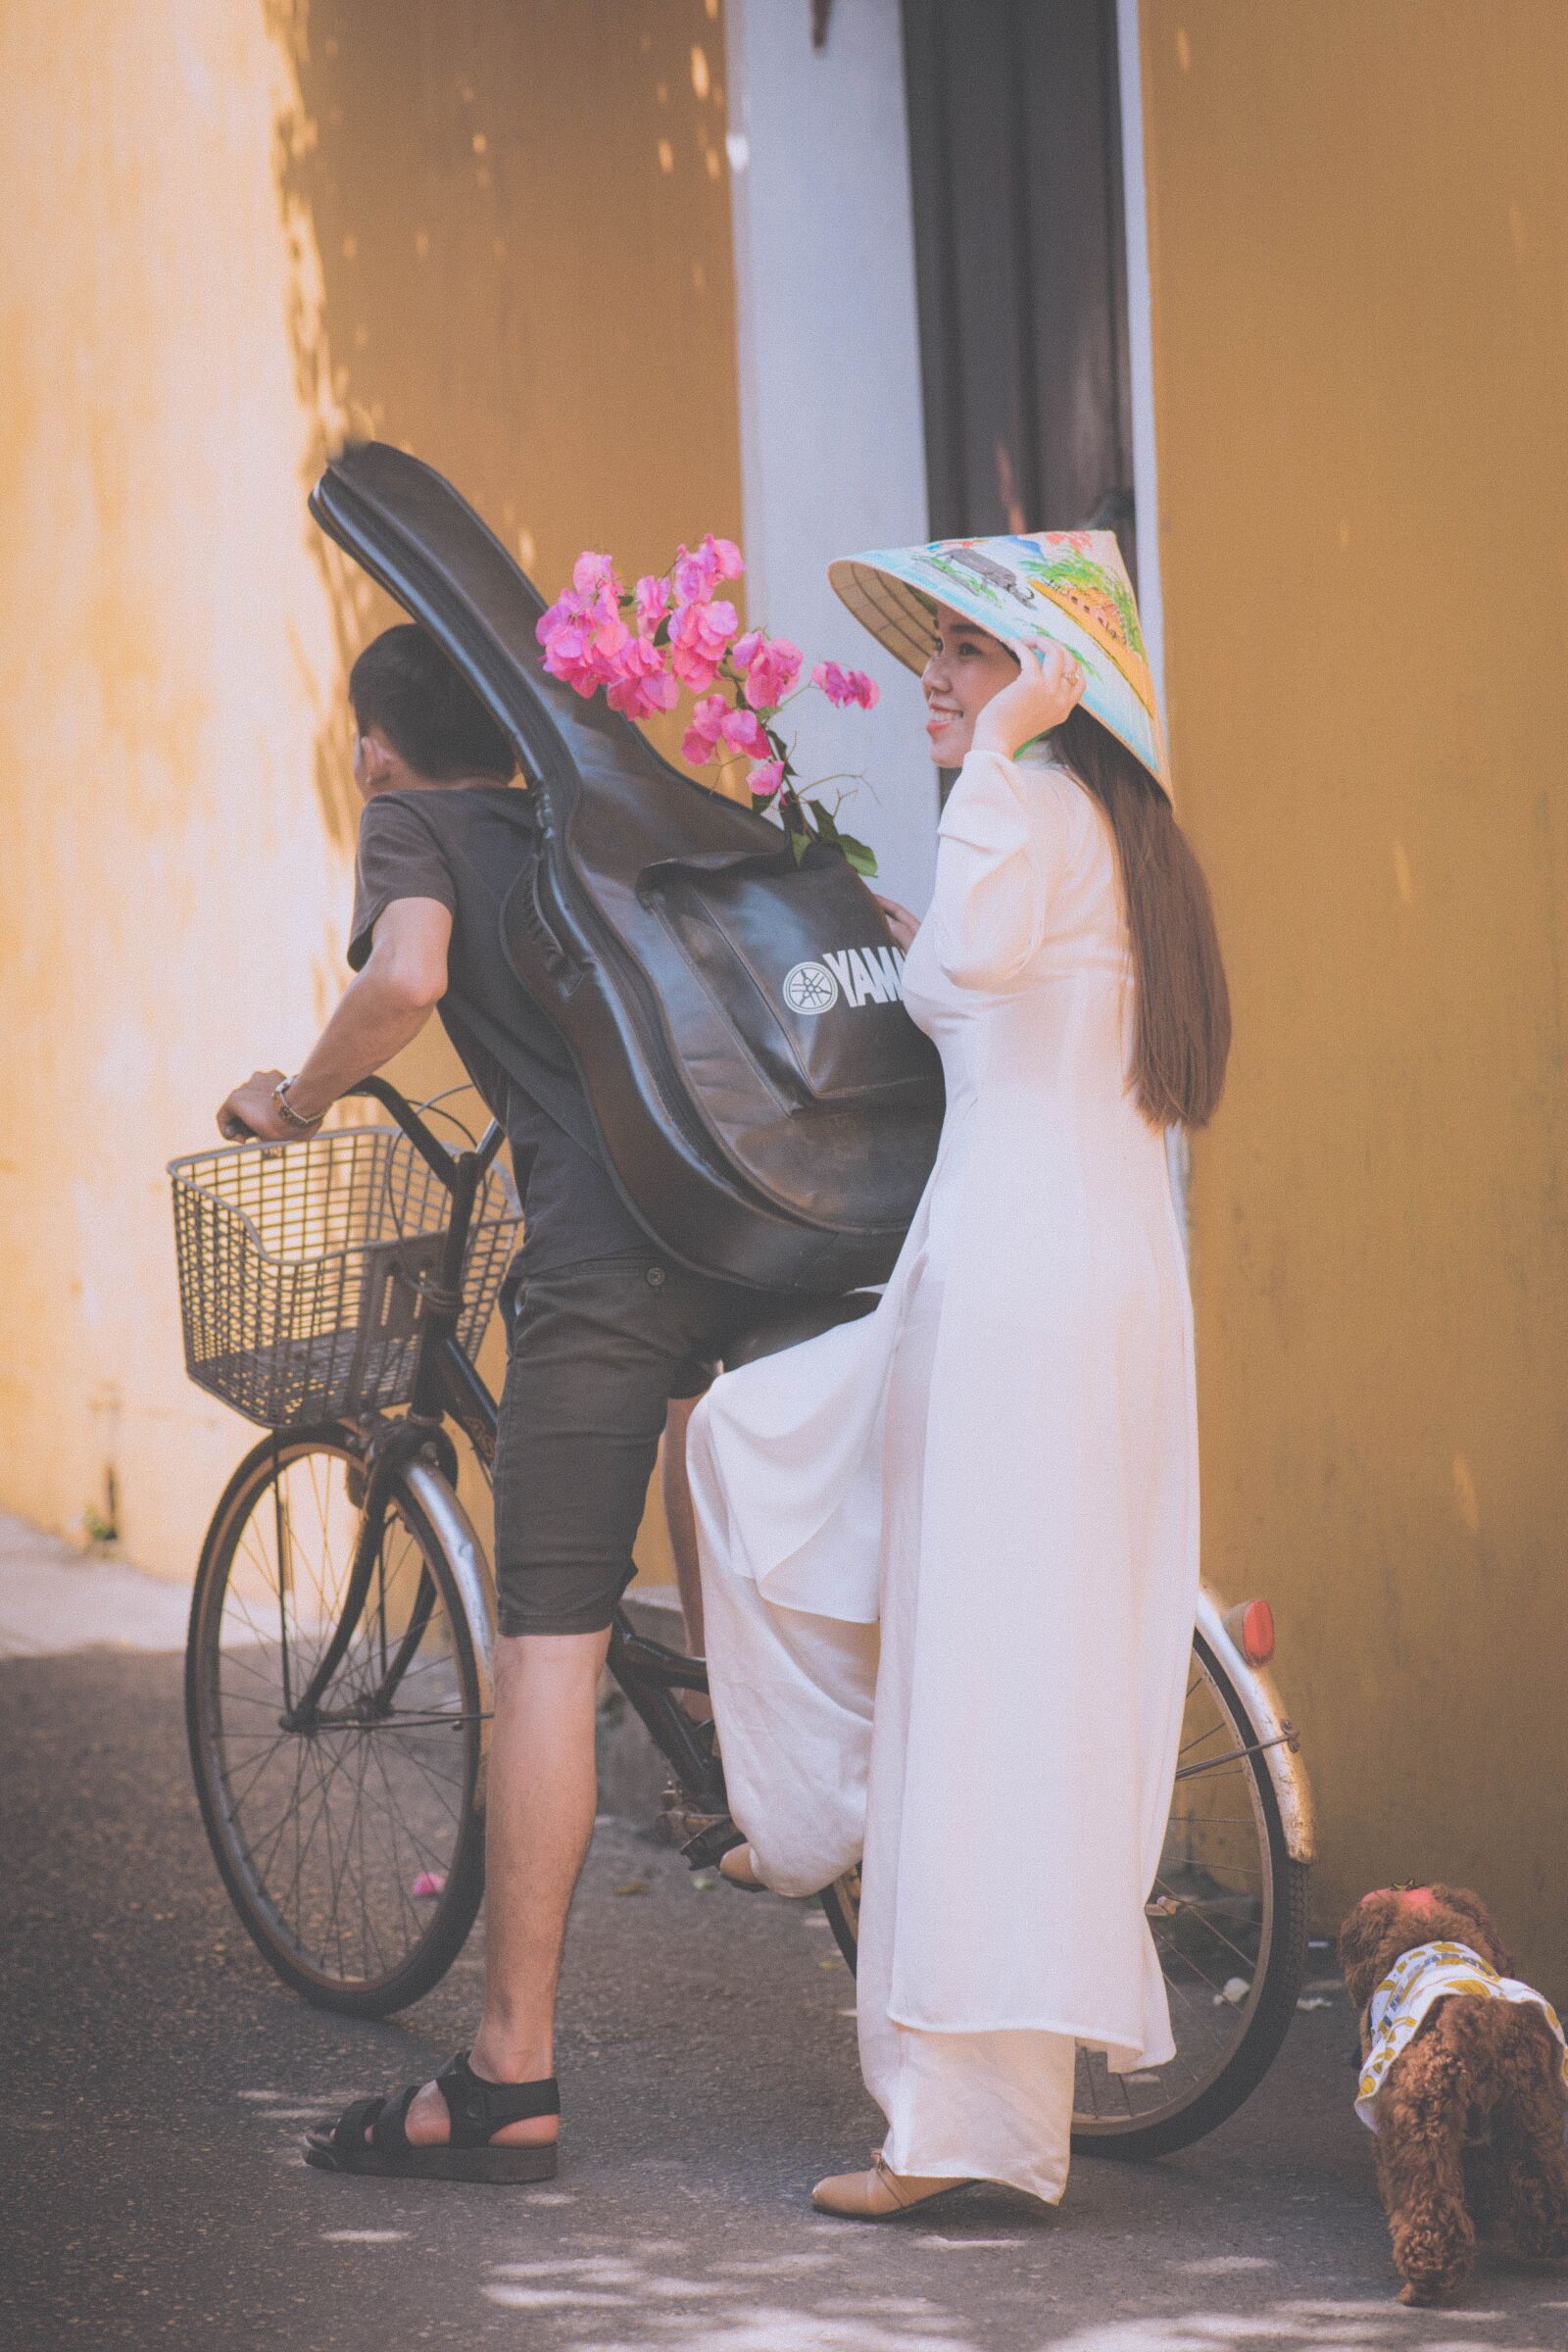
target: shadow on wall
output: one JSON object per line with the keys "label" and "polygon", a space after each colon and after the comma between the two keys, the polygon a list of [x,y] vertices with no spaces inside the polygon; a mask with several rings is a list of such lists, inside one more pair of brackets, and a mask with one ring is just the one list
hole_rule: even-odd
{"label": "shadow on wall", "polygon": [[[557,0],[554,6],[502,9],[481,0],[318,0],[279,11],[299,97],[278,122],[278,185],[295,251],[315,255],[319,284],[303,287],[292,325],[303,389],[326,384],[343,429],[404,445],[449,475],[551,596],[583,546],[610,547],[633,573],[666,566],[677,545],[708,529],[740,538],[740,479],[722,30],[718,0]],[[387,601],[341,576],[347,565],[323,544],[347,658],[392,612]],[[322,791],[335,823],[337,771],[329,759]],[[655,728],[662,749],[674,756],[680,731]]]}

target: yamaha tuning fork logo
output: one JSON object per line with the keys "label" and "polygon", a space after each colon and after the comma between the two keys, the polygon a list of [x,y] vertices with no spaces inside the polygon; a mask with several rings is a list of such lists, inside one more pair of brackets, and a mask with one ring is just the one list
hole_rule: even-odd
{"label": "yamaha tuning fork logo", "polygon": [[782,985],[783,1003],[798,1015],[810,1018],[829,1011],[843,997],[853,1009],[866,1004],[902,1002],[903,957],[895,947],[885,945],[825,952],[821,958],[800,961],[787,972]]}

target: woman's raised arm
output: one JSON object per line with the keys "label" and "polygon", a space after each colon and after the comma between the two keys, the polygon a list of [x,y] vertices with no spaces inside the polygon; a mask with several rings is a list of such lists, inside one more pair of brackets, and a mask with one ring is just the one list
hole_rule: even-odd
{"label": "woman's raised arm", "polygon": [[940,823],[935,891],[926,922],[939,965],[956,985],[984,990],[1004,990],[1023,974],[1043,940],[1053,880],[1064,851],[1065,820],[1046,769],[1021,767],[996,751],[973,749],[965,760]]}

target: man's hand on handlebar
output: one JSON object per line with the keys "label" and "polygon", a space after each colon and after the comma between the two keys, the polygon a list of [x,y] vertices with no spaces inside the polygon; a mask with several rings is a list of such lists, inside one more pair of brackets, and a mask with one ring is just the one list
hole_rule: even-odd
{"label": "man's hand on handlebar", "polygon": [[[254,1072],[251,1078],[230,1092],[218,1112],[218,1123],[222,1136],[231,1141],[288,1142],[301,1140],[306,1131],[296,1122],[289,1121],[277,1107],[273,1090],[283,1081],[284,1073],[275,1069]],[[320,1122],[313,1122],[312,1133]]]}

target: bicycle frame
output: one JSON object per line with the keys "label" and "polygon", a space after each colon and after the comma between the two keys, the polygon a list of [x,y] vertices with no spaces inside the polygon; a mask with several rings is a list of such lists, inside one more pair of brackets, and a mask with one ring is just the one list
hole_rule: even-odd
{"label": "bicycle frame", "polygon": [[[488,1480],[493,1471],[498,1422],[497,1401],[456,1339],[465,1252],[477,1192],[505,1137],[493,1119],[475,1148],[455,1154],[439,1142],[397,1090],[376,1077],[355,1090],[384,1106],[451,1194],[453,1209],[437,1276],[419,1282],[426,1307],[409,1413],[375,1428],[369,1438],[360,1532],[340,1622],[305,1692],[289,1711],[290,1729],[313,1719],[359,1621],[378,1557],[387,1501],[398,1473],[416,1483],[422,1505],[438,1523],[457,1573],[488,1699],[493,1654],[493,1586],[479,1542],[457,1495],[457,1454],[444,1423],[454,1421],[470,1443]],[[723,1776],[674,1693],[709,1690],[706,1664],[637,1633],[617,1606],[606,1664],[664,1757],[694,1814],[724,1812]],[[1288,1849],[1295,1861],[1310,1863],[1316,1846],[1313,1805],[1297,1740],[1270,1676],[1245,1658],[1226,1626],[1220,1601],[1205,1586],[1200,1592],[1197,1629],[1223,1663],[1243,1700],[1255,1737],[1239,1753],[1260,1753],[1276,1791]],[[372,1703],[388,1709],[415,1643],[403,1643]],[[1232,1760],[1227,1754],[1187,1769],[1188,1774]]]}
{"label": "bicycle frame", "polygon": [[[425,1311],[408,1414],[375,1426],[368,1438],[359,1532],[339,1622],[306,1690],[288,1711],[288,1729],[320,1719],[319,1703],[352,1639],[370,1590],[394,1480],[401,1474],[416,1486],[421,1503],[437,1521],[455,1566],[484,1684],[492,1684],[493,1582],[485,1573],[482,1549],[457,1495],[457,1455],[444,1422],[452,1419],[469,1441],[487,1478],[492,1476],[498,1426],[498,1402],[457,1341],[464,1260],[475,1199],[505,1136],[493,1119],[474,1148],[450,1152],[396,1089],[377,1077],[352,1091],[376,1101],[386,1109],[451,1195],[452,1212],[438,1273],[419,1282]],[[618,1606],[612,1622],[608,1668],[668,1763],[695,1811],[723,1813],[722,1777],[675,1692],[708,1690],[706,1664],[636,1633]],[[418,1642],[404,1639],[370,1704],[385,1712]]]}

